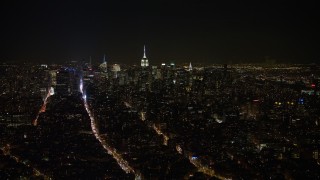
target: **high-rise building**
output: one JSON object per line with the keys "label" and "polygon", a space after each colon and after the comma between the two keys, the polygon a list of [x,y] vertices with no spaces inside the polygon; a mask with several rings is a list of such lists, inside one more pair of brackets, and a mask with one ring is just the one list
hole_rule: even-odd
{"label": "high-rise building", "polygon": [[147,60],[145,47],[144,45],[144,54],[142,59],[141,60],[141,67],[148,67],[149,65],[148,58]]}
{"label": "high-rise building", "polygon": [[118,72],[120,72],[121,68],[120,70],[120,65],[118,64],[113,64],[112,66],[113,78],[117,78],[118,76]]}
{"label": "high-rise building", "polygon": [[57,75],[57,71],[56,70],[52,70],[49,72],[51,81],[50,84],[53,86],[55,86],[57,82],[57,78],[56,80]]}
{"label": "high-rise building", "polygon": [[56,90],[57,94],[61,95],[65,95],[65,96],[69,95],[71,91],[70,86],[70,75],[69,71],[65,70],[66,69],[62,69],[58,71],[56,75]]}
{"label": "high-rise building", "polygon": [[107,73],[107,68],[108,68],[106,59],[106,55],[104,55],[103,63],[102,64],[101,63],[99,67],[103,73]]}
{"label": "high-rise building", "polygon": [[66,96],[71,95],[71,94],[80,92],[79,85],[80,85],[79,76],[75,69],[73,68],[62,68],[57,72],[56,77],[56,85],[55,90],[58,95]]}

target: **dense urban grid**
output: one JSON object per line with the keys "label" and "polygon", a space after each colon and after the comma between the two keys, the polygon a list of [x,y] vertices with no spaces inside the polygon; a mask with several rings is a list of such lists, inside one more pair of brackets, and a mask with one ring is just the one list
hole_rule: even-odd
{"label": "dense urban grid", "polygon": [[320,179],[320,161],[319,157],[320,145],[320,109],[319,88],[320,68],[315,64],[277,64],[273,63],[249,64],[225,64],[203,65],[190,62],[183,64],[167,62],[157,65],[150,64],[145,52],[139,65],[108,64],[105,55],[101,60],[92,62],[91,58],[85,61],[70,61],[63,64],[25,64],[4,63],[0,64],[0,134],[0,179],[303,179]]}

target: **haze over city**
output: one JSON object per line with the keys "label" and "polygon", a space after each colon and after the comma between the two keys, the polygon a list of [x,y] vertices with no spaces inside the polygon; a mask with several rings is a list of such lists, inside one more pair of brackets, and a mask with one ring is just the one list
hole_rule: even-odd
{"label": "haze over city", "polygon": [[141,58],[140,50],[144,44],[148,46],[148,53],[154,64],[159,64],[164,61],[211,63],[231,63],[264,62],[268,59],[272,59],[278,62],[295,63],[311,63],[319,61],[319,29],[317,25],[319,21],[315,1],[305,2],[282,1],[274,2],[243,2],[235,1],[221,2],[199,1],[88,1],[84,0],[74,1],[4,1],[0,7],[1,37],[0,61],[28,61],[48,63],[63,62],[69,60],[89,59],[90,55],[95,62],[100,62],[104,53],[110,60],[119,63],[135,64],[137,59]]}

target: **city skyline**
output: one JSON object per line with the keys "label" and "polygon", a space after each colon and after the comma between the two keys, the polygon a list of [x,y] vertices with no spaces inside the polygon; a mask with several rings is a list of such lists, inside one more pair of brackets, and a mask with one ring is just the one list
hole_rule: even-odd
{"label": "city skyline", "polygon": [[154,2],[137,1],[133,2],[105,2],[101,1],[89,2],[83,0],[75,2],[43,2],[39,1],[29,2],[8,1],[4,3],[1,9],[0,19],[2,23],[0,61],[31,61],[43,63],[63,62],[67,60],[81,60],[90,57],[97,60],[102,54],[107,54],[111,61],[128,64],[138,64],[141,57],[141,47],[145,44],[148,48],[148,54],[152,64],[159,64],[165,61],[207,63],[233,63],[264,62],[268,59],[283,63],[309,63],[316,62],[319,58],[319,39],[317,23],[319,19],[315,4],[304,3],[300,4],[292,2],[264,3],[258,2],[254,3],[234,2],[225,3],[168,1]]}
{"label": "city skyline", "polygon": [[211,65],[193,68],[193,63],[182,66],[171,64],[158,66],[146,67],[148,53],[144,53],[139,66],[112,64],[107,68],[107,59],[98,67],[92,68],[92,63],[73,62],[49,65],[37,63],[17,64],[0,63],[1,81],[0,97],[0,177],[4,179],[189,179],[302,179],[320,179],[320,143],[319,139],[320,111],[319,65],[285,64],[275,64],[267,66],[263,64]]}

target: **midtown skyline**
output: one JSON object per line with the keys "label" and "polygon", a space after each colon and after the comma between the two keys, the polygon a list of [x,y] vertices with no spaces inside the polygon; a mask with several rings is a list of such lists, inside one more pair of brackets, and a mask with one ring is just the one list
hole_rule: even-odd
{"label": "midtown skyline", "polygon": [[138,64],[141,57],[141,50],[144,44],[148,47],[148,54],[151,64],[158,64],[165,61],[211,63],[230,63],[265,62],[266,56],[279,62],[290,63],[309,63],[316,62],[319,58],[319,39],[317,23],[319,19],[314,2],[300,4],[291,2],[265,3],[257,2],[253,3],[235,2],[222,3],[204,2],[161,1],[151,2],[138,1],[132,2],[107,2],[99,1],[91,2],[83,0],[75,2],[43,2],[39,1],[29,2],[8,1],[1,6],[0,20],[2,24],[1,35],[0,61],[31,61],[43,63],[59,63],[69,60],[82,60],[92,55],[92,59],[100,59],[100,55],[107,54],[111,61],[129,64]]}
{"label": "midtown skyline", "polygon": [[[194,61],[186,59],[182,60],[183,59],[164,59],[161,61],[157,60],[153,62],[152,61],[150,66],[159,66],[163,64],[169,64],[171,63],[183,65],[192,63],[200,65],[219,64],[270,64],[268,65],[277,64],[316,64],[319,62],[305,61],[304,62],[298,61],[286,61],[283,59],[277,59],[273,57],[267,56],[263,57],[259,57],[259,61],[255,61],[252,59],[229,59],[227,60],[215,59],[215,61],[198,61],[194,60]],[[133,65],[140,66],[142,60],[137,59],[130,62],[125,62],[118,59],[114,59],[108,55],[107,57],[106,53],[99,55],[79,58],[71,57],[63,58],[64,63],[77,62],[88,63],[97,66],[103,63],[110,63],[110,65],[114,64]],[[35,59],[30,59],[27,58],[18,60],[7,59],[2,62],[5,63],[25,63],[40,64],[38,63],[47,64],[61,64],[62,59],[55,61],[47,61],[43,59],[39,61],[35,61]],[[147,59],[146,56],[145,44],[143,47],[143,56],[139,57],[143,59]]]}

